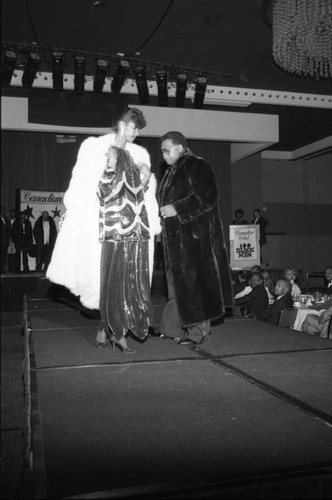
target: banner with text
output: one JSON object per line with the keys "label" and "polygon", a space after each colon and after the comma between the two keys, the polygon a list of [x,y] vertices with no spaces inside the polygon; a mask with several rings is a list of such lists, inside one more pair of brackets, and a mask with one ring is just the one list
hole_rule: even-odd
{"label": "banner with text", "polygon": [[[65,208],[63,200],[64,192],[44,191],[23,189],[19,188],[16,193],[17,199],[17,207],[19,211],[25,211],[32,226],[32,231],[34,228],[35,222],[42,214],[42,212],[47,211],[49,216],[53,218],[58,232],[59,230],[59,224],[60,218],[65,214]],[[37,260],[29,255],[29,270],[35,270]]]}
{"label": "banner with text", "polygon": [[230,263],[232,269],[239,269],[250,268],[255,265],[260,265],[259,227],[260,225],[230,225]]}

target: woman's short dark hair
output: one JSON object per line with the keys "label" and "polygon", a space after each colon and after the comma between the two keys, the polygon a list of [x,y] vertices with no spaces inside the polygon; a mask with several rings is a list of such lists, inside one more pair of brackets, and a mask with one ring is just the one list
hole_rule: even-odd
{"label": "woman's short dark hair", "polygon": [[237,215],[238,213],[242,218],[244,215],[244,213],[242,209],[237,209],[234,214],[235,214],[236,217]]}
{"label": "woman's short dark hair", "polygon": [[167,139],[171,140],[173,144],[178,145],[182,145],[184,149],[187,149],[188,147],[187,141],[185,137],[181,132],[175,131],[169,131],[161,137],[160,141],[161,143]]}
{"label": "woman's short dark hair", "polygon": [[126,124],[130,122],[133,122],[138,129],[143,129],[146,125],[146,121],[144,116],[142,112],[137,108],[129,108],[123,116],[121,120],[125,122]]}

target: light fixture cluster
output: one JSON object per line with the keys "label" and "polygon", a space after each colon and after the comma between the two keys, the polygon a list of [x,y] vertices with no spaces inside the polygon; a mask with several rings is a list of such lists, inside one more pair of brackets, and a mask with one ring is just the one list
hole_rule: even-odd
{"label": "light fixture cluster", "polygon": [[[176,107],[184,107],[186,102],[186,93],[190,85],[195,87],[195,95],[193,101],[194,107],[199,109],[203,107],[208,78],[209,74],[220,80],[221,76],[233,77],[227,74],[204,72],[195,68],[176,67],[154,61],[141,60],[136,58],[127,58],[122,54],[106,55],[61,48],[47,49],[40,47],[35,44],[27,45],[8,42],[3,44],[2,77],[2,84],[9,86],[14,73],[16,69],[23,69],[22,86],[28,88],[32,87],[41,65],[47,63],[51,69],[53,81],[53,90],[61,91],[64,87],[64,78],[65,72],[74,74],[74,91],[78,94],[84,93],[87,74],[93,73],[93,92],[102,92],[107,78],[111,80],[111,93],[120,93],[124,85],[129,78],[133,78],[136,83],[139,100],[142,105],[150,102],[148,79],[156,82],[158,93],[158,100],[159,106],[169,106],[168,91],[171,86],[176,88],[175,103]],[[67,69],[68,59],[72,59],[71,71]],[[88,66],[91,67],[91,61],[93,61],[94,70],[87,70]]]}

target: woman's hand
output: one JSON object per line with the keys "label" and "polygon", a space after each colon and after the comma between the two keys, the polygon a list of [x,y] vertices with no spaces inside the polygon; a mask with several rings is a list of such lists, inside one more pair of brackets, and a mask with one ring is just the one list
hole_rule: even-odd
{"label": "woman's hand", "polygon": [[144,162],[139,162],[137,165],[137,167],[140,173],[140,177],[141,183],[144,189],[146,187],[148,183],[151,176],[151,172],[147,164],[143,163]]}

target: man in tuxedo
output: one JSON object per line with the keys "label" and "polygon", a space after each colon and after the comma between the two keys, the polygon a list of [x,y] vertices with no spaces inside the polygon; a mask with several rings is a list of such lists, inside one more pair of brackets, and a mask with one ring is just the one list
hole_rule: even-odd
{"label": "man in tuxedo", "polygon": [[327,267],[325,270],[326,289],[326,294],[328,295],[332,295],[332,267]]}
{"label": "man in tuxedo", "polygon": [[32,245],[33,241],[33,237],[32,228],[30,221],[28,220],[26,212],[20,211],[19,218],[15,220],[12,226],[12,239],[15,246],[15,272],[19,272],[21,269],[21,257],[22,255],[23,267],[23,272],[29,272],[28,255],[28,251]]}
{"label": "man in tuxedo", "polygon": [[46,272],[51,259],[57,235],[57,231],[55,223],[53,218],[49,216],[48,211],[43,211],[41,216],[37,220],[34,227],[34,235],[36,243],[37,249],[37,257],[36,272],[42,272],[40,271]]}
{"label": "man in tuxedo", "polygon": [[252,291],[248,294],[242,297],[235,299],[235,305],[241,308],[245,305],[245,315],[255,315],[261,313],[267,309],[269,302],[268,296],[264,284],[264,280],[262,274],[258,272],[254,272],[251,277],[251,283]]}
{"label": "man in tuxedo", "polygon": [[285,279],[281,279],[277,281],[275,288],[275,293],[276,297],[273,303],[264,311],[256,315],[257,319],[273,324],[278,324],[280,314],[283,309],[292,308],[293,306],[293,300],[291,294],[292,285],[289,280]]}
{"label": "man in tuxedo", "polygon": [[4,207],[1,207],[1,219],[0,217],[1,225],[1,274],[7,272],[7,257],[9,241],[10,241],[11,227],[10,221],[5,212],[6,212]]}

